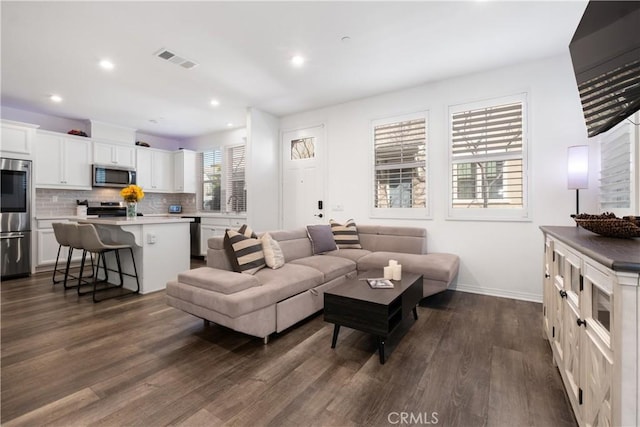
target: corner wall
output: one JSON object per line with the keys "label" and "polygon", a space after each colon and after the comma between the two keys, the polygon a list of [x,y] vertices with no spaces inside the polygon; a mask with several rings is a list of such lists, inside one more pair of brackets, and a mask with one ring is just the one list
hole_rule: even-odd
{"label": "corner wall", "polygon": [[[337,220],[355,219],[356,223],[378,223],[425,227],[428,232],[428,251],[433,252],[449,252],[458,254],[462,260],[457,289],[473,292],[536,301],[542,301],[542,272],[543,240],[539,225],[575,225],[569,215],[575,212],[575,191],[567,190],[566,157],[568,145],[590,144],[590,189],[580,191],[580,205],[583,212],[597,212],[597,175],[599,160],[596,144],[588,141],[570,58],[568,51],[561,55],[532,62],[450,79],[281,118],[281,128],[294,128],[309,123],[327,123],[328,174],[326,188],[328,216]],[[447,106],[510,95],[527,91],[529,114],[530,222],[516,222],[457,220],[447,220],[448,188]],[[372,178],[370,128],[371,120],[428,110],[428,151],[430,218],[409,220],[377,219],[370,217]],[[344,206],[342,211],[333,210],[338,205]]]}

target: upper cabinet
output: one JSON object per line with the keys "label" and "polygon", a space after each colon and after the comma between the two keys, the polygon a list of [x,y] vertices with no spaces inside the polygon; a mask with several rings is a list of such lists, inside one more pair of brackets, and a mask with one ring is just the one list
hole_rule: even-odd
{"label": "upper cabinet", "polygon": [[136,168],[136,149],[134,145],[130,145],[100,141],[93,141],[93,163],[101,165],[112,165],[120,167],[125,167]]}
{"label": "upper cabinet", "polygon": [[196,173],[196,152],[182,149],[174,153],[174,191],[178,193],[196,193],[197,180]]}
{"label": "upper cabinet", "polygon": [[91,140],[81,137],[76,137],[58,133],[42,131],[38,131],[36,136],[34,169],[35,173],[35,186],[41,188],[57,188],[87,190],[91,190]]}
{"label": "upper cabinet", "polygon": [[173,152],[149,148],[137,148],[136,162],[137,180],[137,184],[146,192],[170,193],[173,192],[174,178],[174,167]]}
{"label": "upper cabinet", "polygon": [[25,159],[30,159],[33,157],[32,148],[36,130],[38,126],[14,121],[3,120],[1,124],[1,151],[2,157]]}

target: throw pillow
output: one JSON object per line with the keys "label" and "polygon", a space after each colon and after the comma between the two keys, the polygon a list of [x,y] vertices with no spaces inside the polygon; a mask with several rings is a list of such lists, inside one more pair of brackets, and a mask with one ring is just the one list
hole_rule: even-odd
{"label": "throw pillow", "polygon": [[338,249],[332,234],[330,225],[307,225],[307,232],[308,236],[311,241],[314,254],[320,254]]}
{"label": "throw pillow", "polygon": [[351,248],[356,249],[363,249],[360,243],[356,225],[353,219],[349,219],[344,225],[330,219],[330,224],[333,235],[338,248],[343,249]]}
{"label": "throw pillow", "polygon": [[273,269],[277,269],[281,267],[285,264],[285,259],[282,251],[277,241],[272,238],[269,233],[265,233],[261,238],[265,260],[267,266]]}
{"label": "throw pillow", "polygon": [[253,238],[232,230],[227,230],[224,237],[224,245],[233,268],[237,272],[241,273],[254,274],[265,266],[265,260],[262,248],[262,241],[256,238]]}

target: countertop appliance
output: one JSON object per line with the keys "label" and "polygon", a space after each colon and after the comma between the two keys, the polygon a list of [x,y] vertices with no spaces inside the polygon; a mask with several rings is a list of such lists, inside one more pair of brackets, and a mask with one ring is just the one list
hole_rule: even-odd
{"label": "countertop appliance", "polygon": [[92,187],[117,187],[121,188],[132,184],[136,184],[136,173],[135,169],[110,165],[100,165],[94,164],[92,174]]}
{"label": "countertop appliance", "polygon": [[[99,217],[122,217],[126,216],[126,207],[124,202],[110,202],[106,201],[100,202],[80,202],[79,200],[78,205],[87,204],[87,215],[96,215]],[[138,212],[136,216],[143,216],[143,214]]]}
{"label": "countertop appliance", "polygon": [[0,163],[1,182],[0,201],[0,219],[1,275],[2,279],[16,277],[29,276],[31,272],[31,176],[32,162],[28,160],[1,158]]}

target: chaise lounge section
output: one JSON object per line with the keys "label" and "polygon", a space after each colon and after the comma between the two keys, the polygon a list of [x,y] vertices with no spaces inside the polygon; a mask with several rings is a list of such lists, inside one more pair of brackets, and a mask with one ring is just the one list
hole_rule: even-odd
{"label": "chaise lounge section", "polygon": [[214,237],[208,240],[207,266],[183,272],[175,280],[167,283],[166,296],[169,305],[201,318],[243,333],[263,338],[266,343],[270,334],[282,331],[322,309],[325,291],[366,270],[380,270],[393,258],[403,265],[403,271],[423,274],[423,298],[446,289],[456,279],[459,268],[459,257],[453,254],[439,253],[426,253],[426,230],[422,228],[373,225],[358,225],[357,232],[362,249],[340,249],[314,255],[312,243],[305,228],[268,232],[283,252],[285,264],[277,269],[263,268],[252,275],[234,271],[223,241],[223,237]]}

